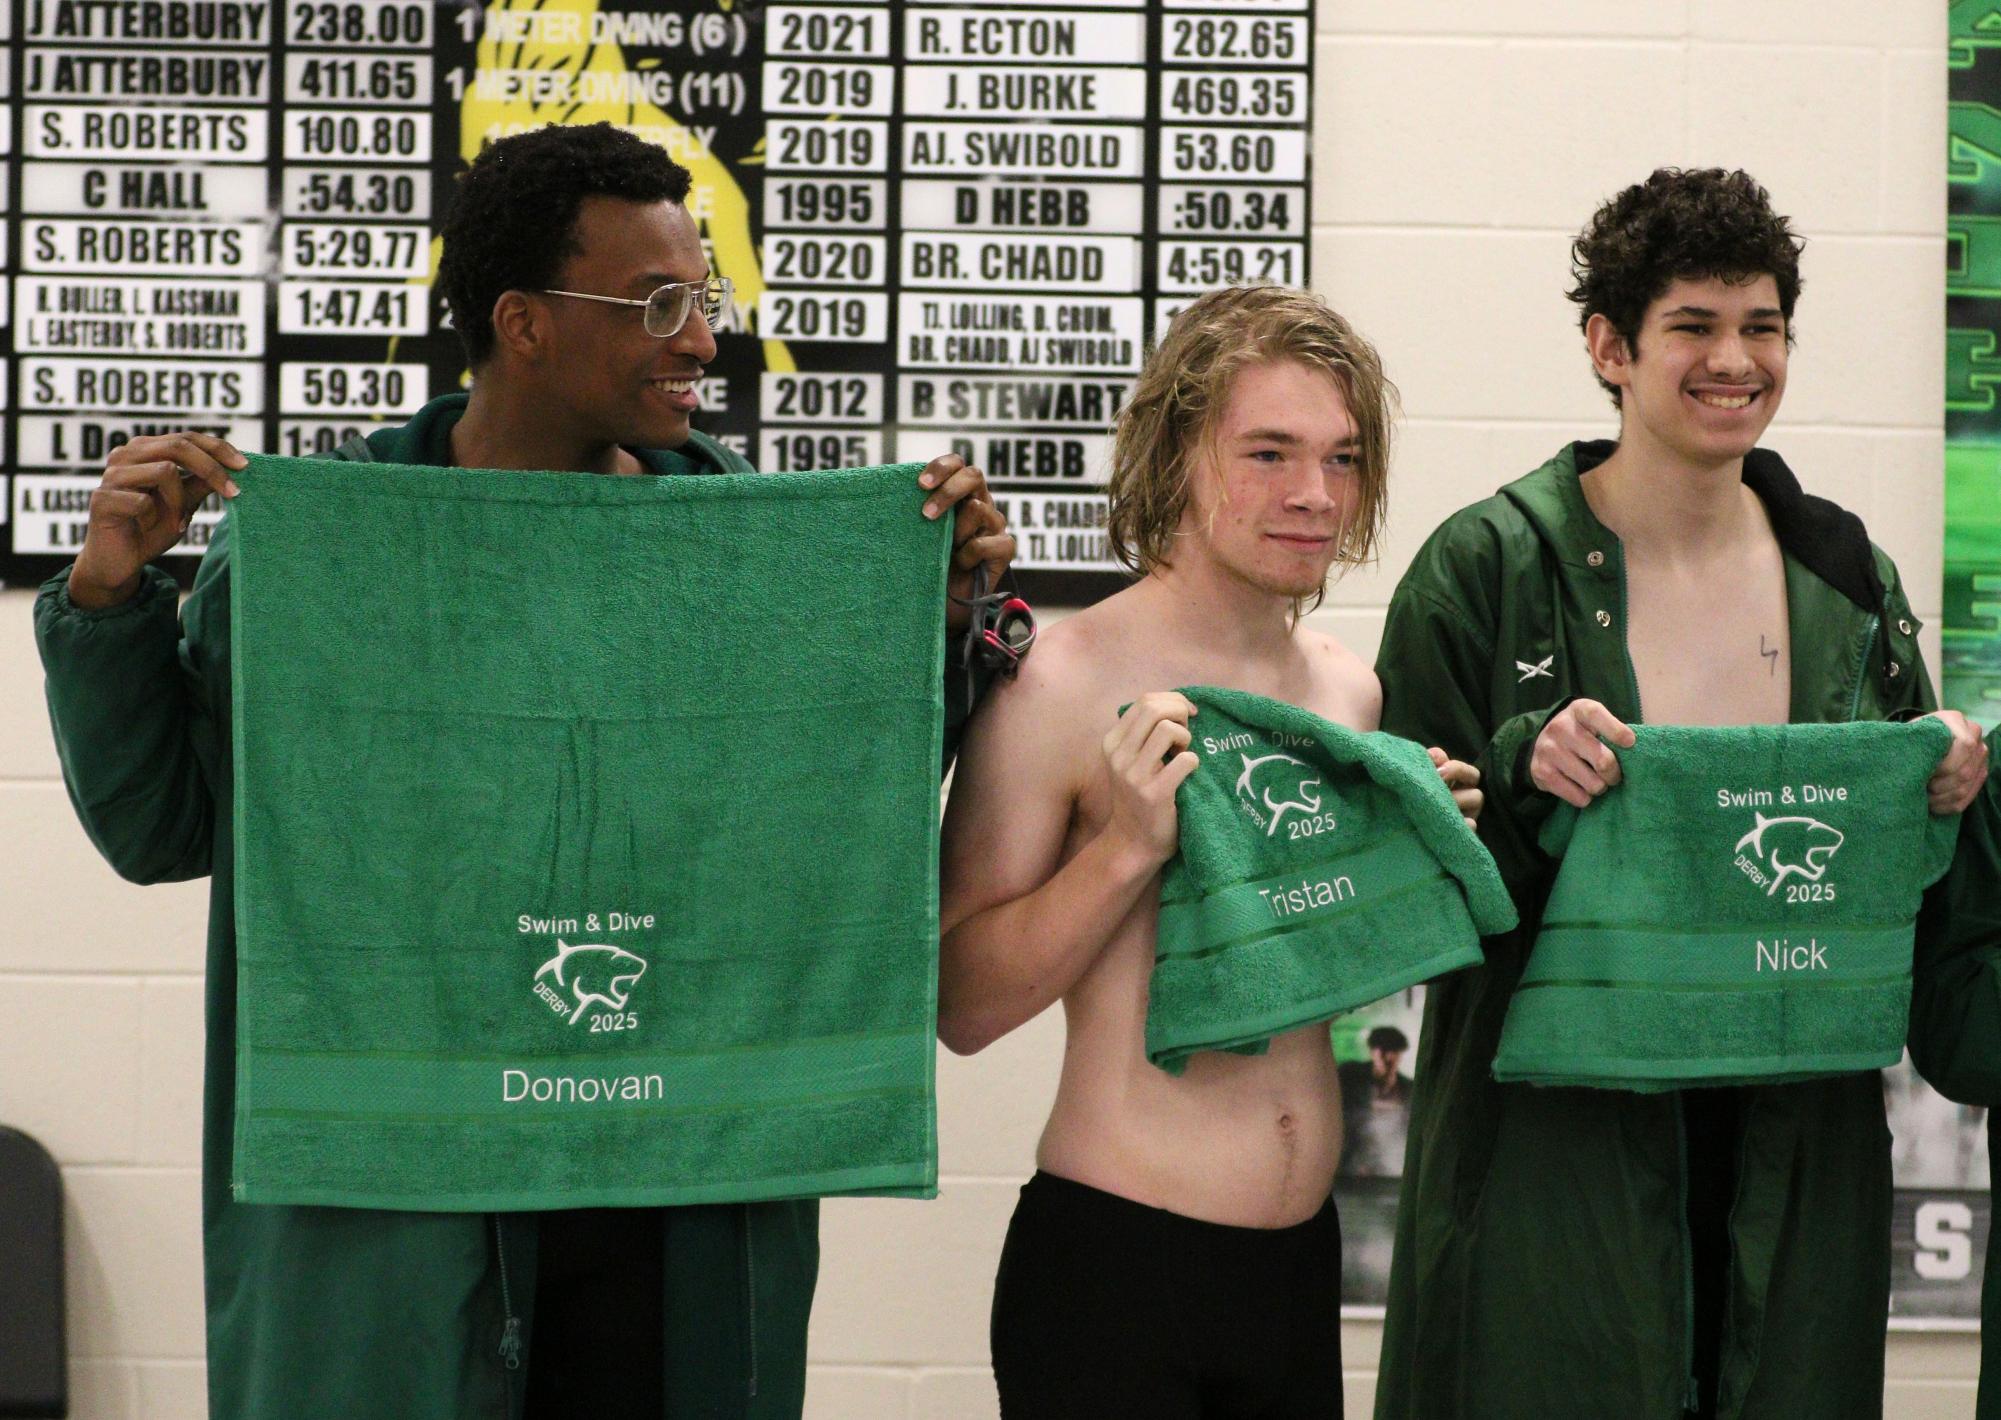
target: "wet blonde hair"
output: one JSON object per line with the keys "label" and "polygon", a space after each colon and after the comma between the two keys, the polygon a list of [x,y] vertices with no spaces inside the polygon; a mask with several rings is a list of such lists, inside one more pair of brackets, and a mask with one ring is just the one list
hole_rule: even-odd
{"label": "wet blonde hair", "polygon": [[1395,388],[1385,376],[1376,349],[1315,294],[1295,288],[1265,285],[1227,288],[1206,293],[1180,312],[1147,360],[1116,420],[1109,483],[1108,530],[1111,550],[1120,563],[1142,577],[1170,561],[1173,542],[1189,500],[1191,479],[1198,458],[1214,455],[1218,427],[1235,377],[1248,366],[1291,360],[1331,377],[1342,391],[1354,424],[1360,503],[1344,531],[1336,562],[1347,567],[1372,558],[1386,513],[1386,486]]}

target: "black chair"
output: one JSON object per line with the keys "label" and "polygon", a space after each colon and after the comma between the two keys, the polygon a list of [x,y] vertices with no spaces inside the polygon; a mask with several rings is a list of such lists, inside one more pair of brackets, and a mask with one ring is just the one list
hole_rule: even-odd
{"label": "black chair", "polygon": [[0,1417],[65,1417],[69,1414],[66,1366],[61,1176],[54,1161],[38,1141],[19,1131],[0,1125]]}

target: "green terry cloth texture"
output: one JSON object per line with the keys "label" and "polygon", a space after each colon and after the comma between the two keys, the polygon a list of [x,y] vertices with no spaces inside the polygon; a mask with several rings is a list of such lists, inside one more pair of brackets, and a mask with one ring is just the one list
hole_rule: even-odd
{"label": "green terry cloth texture", "polygon": [[1146,1040],[1149,1060],[1175,1074],[1196,1051],[1262,1052],[1272,1036],[1320,1021],[1482,959],[1477,938],[1512,928],[1517,915],[1490,857],[1467,826],[1423,746],[1389,735],[1353,731],[1276,700],[1224,689],[1191,686],[1180,691],[1197,706],[1191,748],[1202,762],[1177,790],[1179,851],[1163,870],[1155,963],[1150,977]]}
{"label": "green terry cloth texture", "polygon": [[1863,722],[1717,728],[1635,726],[1636,745],[1619,753],[1623,782],[1582,811],[1560,806],[1542,830],[1542,847],[1562,860],[1524,975],[1509,1005],[1493,1073],[1500,1080],[1654,1092],[1688,1086],[1790,1081],[1885,1067],[1900,1059],[1907,1031],[1915,920],[1923,890],[1944,873],[1952,858],[1960,817],[1930,815],[1924,786],[1951,742],[1951,730],[1933,718],[1907,723]]}
{"label": "green terry cloth texture", "polygon": [[234,1192],[238,1200],[401,1209],[495,1210],[696,1204],[843,1194],[934,1195],[938,793],[948,524],[920,517],[915,465],[804,474],[679,478],[452,470],[257,457],[237,479],[232,648],[239,996]]}

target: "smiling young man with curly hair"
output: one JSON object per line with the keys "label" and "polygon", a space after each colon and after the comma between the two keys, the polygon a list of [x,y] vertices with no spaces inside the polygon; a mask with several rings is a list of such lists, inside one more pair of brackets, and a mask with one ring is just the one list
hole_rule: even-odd
{"label": "smiling young man with curly hair", "polygon": [[[1378,661],[1385,727],[1478,763],[1489,803],[1479,827],[1515,894],[1521,927],[1485,943],[1486,965],[1435,982],[1426,1001],[1376,1407],[1378,1420],[1545,1420],[1552,1416],[1837,1420],[1880,1416],[1889,1277],[1890,1162],[1882,1087],[1875,1071],[1803,1083],[1646,1094],[1495,1082],[1497,1041],[1554,875],[1536,832],[1558,802],[1583,806],[1620,783],[1618,750],[1633,745],[1632,722],[1726,725],[1893,718],[1935,706],[1897,571],[1852,514],[1806,493],[1778,455],[1758,445],[1786,390],[1801,243],[1744,172],[1660,170],[1603,205],[1574,244],[1575,302],[1593,368],[1621,414],[1618,441],[1571,443],[1541,468],[1448,519],[1418,554],[1392,600]],[[1949,712],[1956,742],[1931,779],[1933,811],[1958,812],[1977,792],[1986,768],[1977,730]]]}

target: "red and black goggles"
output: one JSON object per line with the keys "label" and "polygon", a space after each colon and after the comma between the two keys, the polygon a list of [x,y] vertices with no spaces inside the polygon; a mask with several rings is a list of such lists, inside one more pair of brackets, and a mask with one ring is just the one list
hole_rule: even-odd
{"label": "red and black goggles", "polygon": [[972,596],[960,600],[972,611],[972,622],[966,637],[966,660],[969,671],[975,662],[998,674],[1011,677],[1032,648],[1036,637],[1036,624],[1031,606],[1019,596],[1007,590],[989,590],[987,566],[983,563],[974,570]]}

